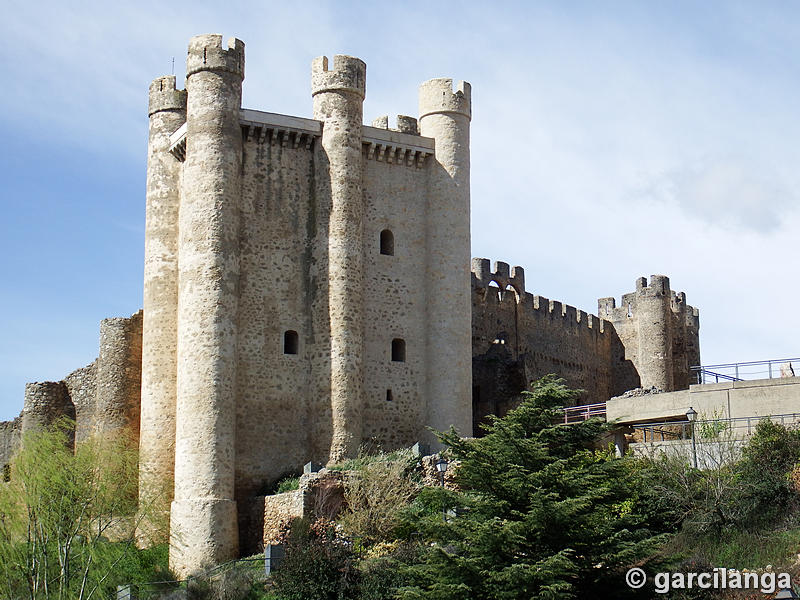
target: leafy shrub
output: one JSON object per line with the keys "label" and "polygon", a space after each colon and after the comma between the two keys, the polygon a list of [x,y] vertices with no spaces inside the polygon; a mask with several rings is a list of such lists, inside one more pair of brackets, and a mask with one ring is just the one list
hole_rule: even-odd
{"label": "leafy shrub", "polygon": [[332,524],[328,521],[322,519],[310,524],[303,521],[296,521],[292,528],[286,548],[285,557],[273,577],[275,594],[283,600],[347,600],[358,597],[359,572],[356,567],[356,557],[349,543],[338,535]]}
{"label": "leafy shrub", "polygon": [[800,431],[789,429],[768,419],[762,419],[758,424],[753,435],[742,450],[742,457],[737,466],[742,493],[739,500],[745,511],[744,519],[753,527],[774,522],[783,516],[798,503],[798,495],[789,474],[800,459]]}
{"label": "leafy shrub", "polygon": [[378,542],[394,539],[395,531],[400,522],[400,513],[414,498],[421,487],[414,469],[418,460],[409,452],[378,456],[368,462],[363,462],[358,470],[348,472],[345,482],[345,499],[347,508],[338,520],[345,533],[352,538],[357,538],[363,546],[369,546]]}
{"label": "leafy shrub", "polygon": [[0,486],[0,586],[5,597],[17,598],[68,597],[75,600],[110,595],[117,585],[166,578],[166,546],[144,551],[136,550],[133,534],[137,519],[146,517],[145,510],[137,512],[137,453],[125,438],[97,437],[78,444],[74,452],[70,442],[74,424],[65,420],[46,430],[38,430],[23,436],[21,448],[13,460],[10,481]]}
{"label": "leafy shrub", "polygon": [[277,485],[275,493],[278,494],[287,492],[297,490],[299,489],[299,485],[300,477],[298,476],[296,477],[287,477],[280,480]]}

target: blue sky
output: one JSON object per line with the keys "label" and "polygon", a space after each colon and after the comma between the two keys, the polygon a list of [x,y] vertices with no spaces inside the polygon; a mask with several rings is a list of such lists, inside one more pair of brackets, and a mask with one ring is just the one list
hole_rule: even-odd
{"label": "blue sky", "polygon": [[368,64],[365,121],[383,114],[416,114],[416,86],[432,76],[465,79],[473,83],[472,254],[525,267],[528,290],[595,313],[597,298],[630,292],[637,277],[663,272],[701,313],[701,352],[705,364],[800,355],[796,265],[800,176],[800,5],[792,3],[678,2],[598,2],[454,3],[240,2],[24,2],[5,0],[0,30],[4,43],[0,105],[0,209],[0,420],[14,417],[21,408],[25,381],[57,380],[96,358],[99,321],[108,316],[128,316],[141,306],[148,83],[173,69],[182,80],[187,41],[194,34],[216,32],[246,41],[245,107],[310,117],[309,70],[313,56],[355,54]]}

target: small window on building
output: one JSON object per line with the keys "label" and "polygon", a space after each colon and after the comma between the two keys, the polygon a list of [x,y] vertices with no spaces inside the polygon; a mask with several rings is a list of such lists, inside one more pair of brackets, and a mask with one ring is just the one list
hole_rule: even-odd
{"label": "small window on building", "polygon": [[385,255],[394,256],[394,238],[393,234],[390,230],[386,229],[380,232],[380,254]]}
{"label": "small window on building", "polygon": [[387,402],[391,402],[394,400],[392,391],[391,389],[387,389],[386,392],[386,400]]}
{"label": "small window on building", "polygon": [[392,344],[391,348],[392,352],[392,362],[405,362],[406,358],[406,351],[405,340],[398,338],[392,339]]}
{"label": "small window on building", "polygon": [[289,330],[284,333],[284,354],[290,354],[294,355],[298,353],[298,332],[291,330]]}

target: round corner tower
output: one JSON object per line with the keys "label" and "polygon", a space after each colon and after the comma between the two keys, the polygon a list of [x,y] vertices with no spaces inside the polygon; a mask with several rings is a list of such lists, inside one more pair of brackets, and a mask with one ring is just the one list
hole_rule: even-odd
{"label": "round corner tower", "polygon": [[[428,252],[426,281],[428,342],[427,349],[427,425],[437,430],[446,430],[453,425],[462,435],[472,435],[471,380],[470,211],[470,149],[471,85],[460,81],[454,89],[452,79],[441,78],[426,81],[419,88],[419,134],[435,139],[435,154],[429,166],[429,200],[426,237]],[[425,433],[429,442],[436,445],[436,439]]]}
{"label": "round corner tower", "polygon": [[174,498],[171,509],[171,567],[180,576],[235,558],[238,553],[237,507],[234,492],[235,454],[235,411],[239,257],[239,215],[241,190],[242,144],[240,116],[244,60],[244,42],[231,38],[226,49],[220,35],[202,35],[190,39],[187,61],[186,148],[179,219],[178,260],[177,369]]}
{"label": "round corner tower", "polygon": [[[139,446],[139,504],[149,510],[168,516],[172,493],[174,470],[175,416],[177,357],[178,251],[178,219],[182,164],[170,151],[170,136],[186,122],[186,91],[176,89],[176,77],[171,75],[156,78],[149,87],[149,130],[147,176],[143,303],[141,408]],[[136,535],[140,544],[147,545],[152,541],[165,541],[152,539],[146,522],[142,520]]]}
{"label": "round corner tower", "polygon": [[319,57],[312,62],[312,89],[314,118],[323,122],[321,145],[327,159],[330,182],[331,207],[328,236],[330,347],[332,435],[329,460],[335,462],[356,454],[361,443],[364,375],[364,278],[363,237],[364,204],[362,178],[362,135],[363,105],[366,87],[366,65],[361,59],[337,54],[333,61],[333,69],[329,70],[327,57]]}
{"label": "round corner tower", "polygon": [[654,386],[664,391],[673,391],[673,383],[671,319],[671,295],[669,278],[663,275],[651,275],[649,287],[644,278],[637,280],[635,308],[633,314],[636,319],[638,330],[638,368],[642,388],[648,388]]}

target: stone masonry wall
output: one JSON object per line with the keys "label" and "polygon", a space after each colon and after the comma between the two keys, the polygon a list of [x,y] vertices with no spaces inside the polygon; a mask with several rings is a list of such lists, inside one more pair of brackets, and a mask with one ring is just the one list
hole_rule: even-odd
{"label": "stone masonry wall", "polygon": [[[489,271],[489,260],[473,258],[472,324],[473,368],[473,398],[479,403],[476,418],[482,413],[503,414],[507,409],[509,396],[528,388],[530,382],[550,373],[555,373],[564,378],[569,386],[586,390],[581,399],[581,403],[601,402],[610,397],[611,382],[610,359],[613,328],[599,318],[559,302],[525,292],[524,271],[516,266],[512,272],[506,263],[496,262],[494,272]],[[511,388],[498,390],[497,372],[505,370],[507,377],[503,383]]]}
{"label": "stone masonry wall", "polygon": [[[259,132],[244,144],[240,258],[236,462],[236,494],[239,499],[260,494],[273,482],[311,459],[309,400],[312,396],[310,358],[323,351],[326,334],[313,327],[312,316],[315,296],[324,293],[327,281],[318,275],[311,251],[315,232],[320,226],[314,191],[312,150],[304,143],[296,147],[291,139],[286,146],[281,144],[280,135],[266,132],[262,140]],[[297,332],[296,354],[284,353],[284,338],[287,331]]]}
{"label": "stone masonry wall", "polygon": [[75,418],[76,424],[75,437],[76,443],[86,440],[95,430],[95,410],[97,402],[96,369],[96,360],[88,366],[75,370],[64,378],[68,393],[75,409]]}
{"label": "stone masonry wall", "polygon": [[472,324],[473,336],[473,406],[475,427],[489,414],[502,415],[516,403],[512,400],[534,380],[548,373],[554,373],[564,378],[569,386],[586,390],[579,399],[581,404],[601,402],[637,387],[655,385],[665,391],[689,388],[691,366],[699,364],[699,312],[685,302],[685,294],[670,291],[668,277],[653,276],[651,287],[643,277],[637,280],[637,291],[622,296],[622,306],[617,307],[613,298],[601,298],[598,303],[599,318],[558,302],[525,292],[524,271],[518,267],[511,268],[505,263],[497,262],[493,272],[487,259],[473,259]]}
{"label": "stone masonry wall", "polygon": [[95,421],[98,431],[107,432],[123,432],[138,444],[140,409],[141,387],[142,326],[143,314],[141,310],[128,318],[118,318],[104,319],[100,325],[100,339],[99,356],[96,362],[95,372],[96,390]]}
{"label": "stone masonry wall", "polygon": [[[362,443],[385,449],[408,447],[420,440],[420,425],[425,422],[426,338],[426,291],[422,283],[422,275],[426,270],[425,231],[428,197],[426,192],[428,175],[426,166],[396,158],[390,162],[388,157],[368,150],[364,164],[364,190],[365,212],[364,235],[364,285],[366,326],[365,333],[364,416],[363,420]],[[405,347],[404,361],[392,361],[392,342],[395,338],[403,340]],[[381,254],[381,231],[390,231],[393,241],[393,254]],[[421,137],[394,133],[398,140],[420,144]],[[365,127],[365,136],[372,129]]]}
{"label": "stone masonry wall", "polygon": [[671,290],[668,277],[661,275],[652,275],[649,282],[644,276],[636,279],[636,291],[623,295],[619,307],[613,297],[598,299],[598,314],[613,324],[619,341],[614,344],[612,351],[612,376],[613,386],[609,397],[616,396],[636,387],[656,387],[665,392],[687,388],[691,382],[689,367],[700,364],[699,338],[699,311],[687,304],[685,293]]}
{"label": "stone masonry wall", "polygon": [[[27,383],[25,387],[25,400],[21,418],[21,432],[23,436],[40,428],[46,428],[55,424],[61,417],[75,420],[75,408],[70,399],[67,387],[63,381],[57,382],[41,382]],[[74,437],[69,441],[74,443]]]}
{"label": "stone masonry wall", "polygon": [[19,447],[21,434],[22,420],[21,416],[11,421],[4,422],[0,422],[0,482],[2,482],[5,471]]}

